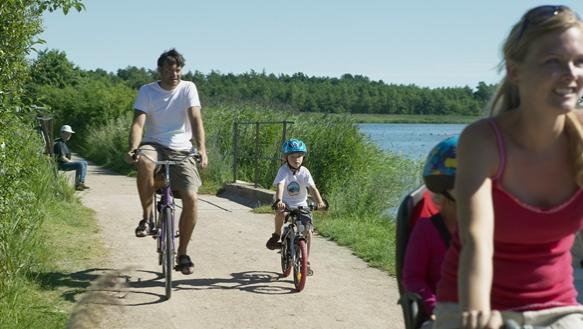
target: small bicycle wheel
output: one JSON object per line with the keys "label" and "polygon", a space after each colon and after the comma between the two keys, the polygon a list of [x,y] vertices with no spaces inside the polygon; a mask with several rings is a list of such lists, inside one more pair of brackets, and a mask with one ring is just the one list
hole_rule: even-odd
{"label": "small bicycle wheel", "polygon": [[282,275],[283,277],[287,277],[291,273],[292,267],[291,251],[289,238],[285,235],[284,234],[284,239],[282,242],[282,246],[280,254],[281,254],[281,261]]}
{"label": "small bicycle wheel", "polygon": [[172,275],[174,260],[174,250],[173,246],[174,242],[172,222],[172,211],[170,207],[165,208],[161,219],[163,227],[163,231],[164,241],[163,245],[164,247],[162,251],[163,255],[163,265],[162,263],[164,278],[165,276],[165,295],[167,300],[171,298],[172,280]]}
{"label": "small bicycle wheel", "polygon": [[304,288],[307,276],[307,267],[308,257],[307,250],[306,241],[300,238],[295,245],[296,250],[295,254],[295,258],[293,262],[294,278],[294,284],[297,292],[301,292]]}

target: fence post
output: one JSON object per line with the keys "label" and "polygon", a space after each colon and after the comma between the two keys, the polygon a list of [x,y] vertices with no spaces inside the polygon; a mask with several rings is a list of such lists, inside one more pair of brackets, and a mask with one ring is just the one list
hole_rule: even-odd
{"label": "fence post", "polygon": [[286,141],[287,137],[286,139],[287,131],[287,122],[289,121],[285,120],[283,122],[283,127],[282,131],[283,129],[282,142],[282,146],[285,141]]}
{"label": "fence post", "polygon": [[255,172],[254,187],[258,188],[259,170],[259,162],[260,142],[259,144],[260,131],[259,127],[260,123],[256,121],[255,145]]}
{"label": "fence post", "polygon": [[237,179],[237,164],[238,144],[238,124],[235,120],[233,127],[233,183],[236,183]]}

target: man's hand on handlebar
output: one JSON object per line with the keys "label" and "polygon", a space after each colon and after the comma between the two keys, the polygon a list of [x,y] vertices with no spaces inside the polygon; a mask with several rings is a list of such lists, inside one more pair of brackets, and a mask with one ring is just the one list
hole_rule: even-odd
{"label": "man's hand on handlebar", "polygon": [[124,160],[129,164],[133,164],[137,163],[139,157],[138,150],[136,149],[129,151],[128,152],[124,154]]}

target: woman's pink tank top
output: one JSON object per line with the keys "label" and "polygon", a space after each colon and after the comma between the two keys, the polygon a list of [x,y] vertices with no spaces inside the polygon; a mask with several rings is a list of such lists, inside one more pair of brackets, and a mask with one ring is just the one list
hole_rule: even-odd
{"label": "woman's pink tank top", "polygon": [[[520,311],[545,309],[552,307],[577,304],[573,280],[570,249],[573,243],[576,232],[583,227],[583,189],[579,189],[567,202],[551,209],[543,210],[523,203],[504,190],[499,182],[505,168],[506,158],[505,144],[502,135],[492,118],[488,121],[496,133],[499,152],[500,164],[497,174],[493,179],[493,189],[492,193],[495,219],[494,236],[493,279],[491,294],[491,309]],[[441,280],[438,286],[438,302],[458,302],[457,283],[458,265],[461,246],[457,231],[452,238],[452,242],[443,264]]]}

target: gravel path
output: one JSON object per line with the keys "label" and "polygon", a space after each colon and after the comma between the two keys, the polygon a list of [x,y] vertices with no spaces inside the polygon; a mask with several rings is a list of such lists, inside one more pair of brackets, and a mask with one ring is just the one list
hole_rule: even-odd
{"label": "gravel path", "polygon": [[108,299],[87,304],[84,317],[78,312],[77,319],[83,318],[88,328],[144,328],[235,328],[240,329],[253,328],[302,329],[317,328],[370,328],[399,329],[404,328],[401,310],[397,304],[398,294],[396,280],[380,270],[368,267],[366,263],[353,255],[350,250],[320,237],[314,240],[311,261],[315,275],[308,278],[305,289],[300,293],[293,292],[293,279],[280,277],[279,253],[265,249],[264,244],[272,231],[273,217],[268,214],[253,214],[247,206],[211,195],[200,195],[199,200],[199,220],[191,241],[189,253],[195,264],[195,273],[187,277],[174,271],[174,288],[171,300],[164,301],[164,282],[160,275],[161,269],[157,264],[154,240],[150,237],[136,238],[133,233],[140,211],[134,178],[113,174],[99,167],[90,165],[87,180],[92,189],[80,193],[83,203],[96,212],[103,240],[109,252],[107,256],[107,268],[90,270],[90,274],[100,274],[121,271],[118,281],[124,282],[123,287],[103,287]]}

